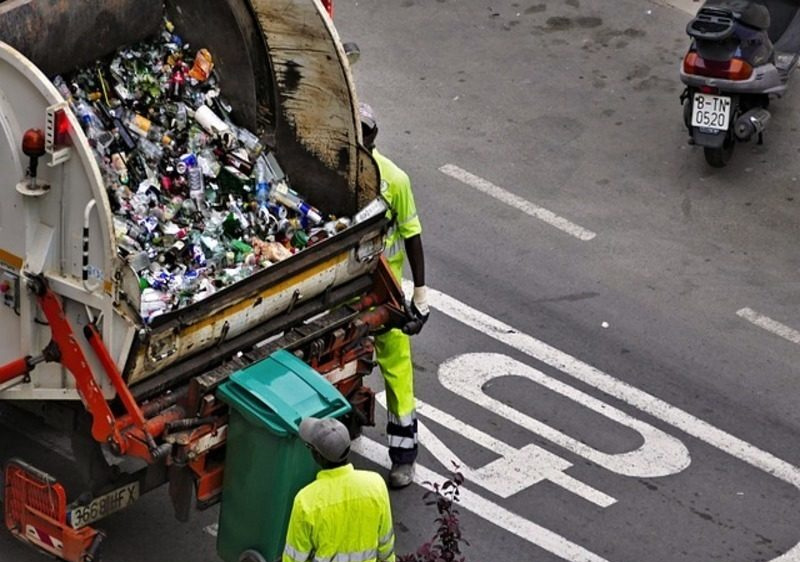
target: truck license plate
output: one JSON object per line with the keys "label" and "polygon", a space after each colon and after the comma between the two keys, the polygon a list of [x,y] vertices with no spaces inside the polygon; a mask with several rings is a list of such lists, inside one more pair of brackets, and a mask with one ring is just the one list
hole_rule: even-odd
{"label": "truck license plate", "polygon": [[720,96],[697,93],[694,95],[692,119],[692,126],[701,128],[717,130],[727,130],[729,126],[729,122],[731,110],[731,98],[727,96]]}
{"label": "truck license plate", "polygon": [[92,500],[89,504],[72,508],[68,515],[71,526],[75,529],[82,528],[111,514],[127,507],[135,502],[139,497],[139,482],[133,482]]}

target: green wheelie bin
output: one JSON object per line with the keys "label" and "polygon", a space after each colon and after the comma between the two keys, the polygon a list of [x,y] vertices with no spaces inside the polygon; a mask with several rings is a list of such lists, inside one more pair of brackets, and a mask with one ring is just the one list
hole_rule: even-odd
{"label": "green wheelie bin", "polygon": [[[297,435],[299,422],[305,417],[339,417],[351,410],[350,404],[338,390],[312,368],[289,352],[281,350],[262,361],[235,373],[218,389],[217,394],[230,408],[223,489],[216,551],[225,562],[254,561],[260,558],[267,562],[278,560],[282,552],[293,500],[297,492],[315,478],[318,468],[310,452]],[[248,550],[251,555],[242,557]]]}

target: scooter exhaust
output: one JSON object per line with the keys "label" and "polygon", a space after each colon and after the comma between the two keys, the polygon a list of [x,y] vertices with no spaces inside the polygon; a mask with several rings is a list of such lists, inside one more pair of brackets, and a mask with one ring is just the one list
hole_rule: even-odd
{"label": "scooter exhaust", "polygon": [[772,115],[766,109],[760,108],[756,108],[748,111],[737,119],[735,123],[735,134],[738,140],[743,141],[748,141],[754,136],[763,132]]}

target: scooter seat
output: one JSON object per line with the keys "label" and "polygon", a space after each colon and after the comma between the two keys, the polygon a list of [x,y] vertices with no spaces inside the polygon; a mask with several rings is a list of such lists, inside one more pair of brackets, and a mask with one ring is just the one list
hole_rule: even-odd
{"label": "scooter seat", "polygon": [[764,31],[768,30],[771,22],[770,15],[770,11],[764,6],[748,0],[707,0],[702,7],[700,12],[707,9],[712,10],[717,10],[730,12],[733,17],[738,21],[743,24],[756,29]]}

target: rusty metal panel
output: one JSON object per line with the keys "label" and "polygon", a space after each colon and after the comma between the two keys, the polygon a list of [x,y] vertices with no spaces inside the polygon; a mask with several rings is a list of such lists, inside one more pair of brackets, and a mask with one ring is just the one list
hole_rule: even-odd
{"label": "rusty metal panel", "polygon": [[161,22],[162,0],[13,0],[0,4],[0,40],[9,44],[30,59],[48,76],[66,72],[113,52],[122,45],[137,42],[156,32]]}
{"label": "rusty metal panel", "polygon": [[330,19],[316,0],[250,0],[263,32],[276,84],[276,143],[281,163],[298,190],[307,196],[311,203],[327,212],[343,215],[352,215],[367,202],[378,195],[378,169],[371,157],[360,145],[360,129],[354,85],[347,60],[337,34]]}

